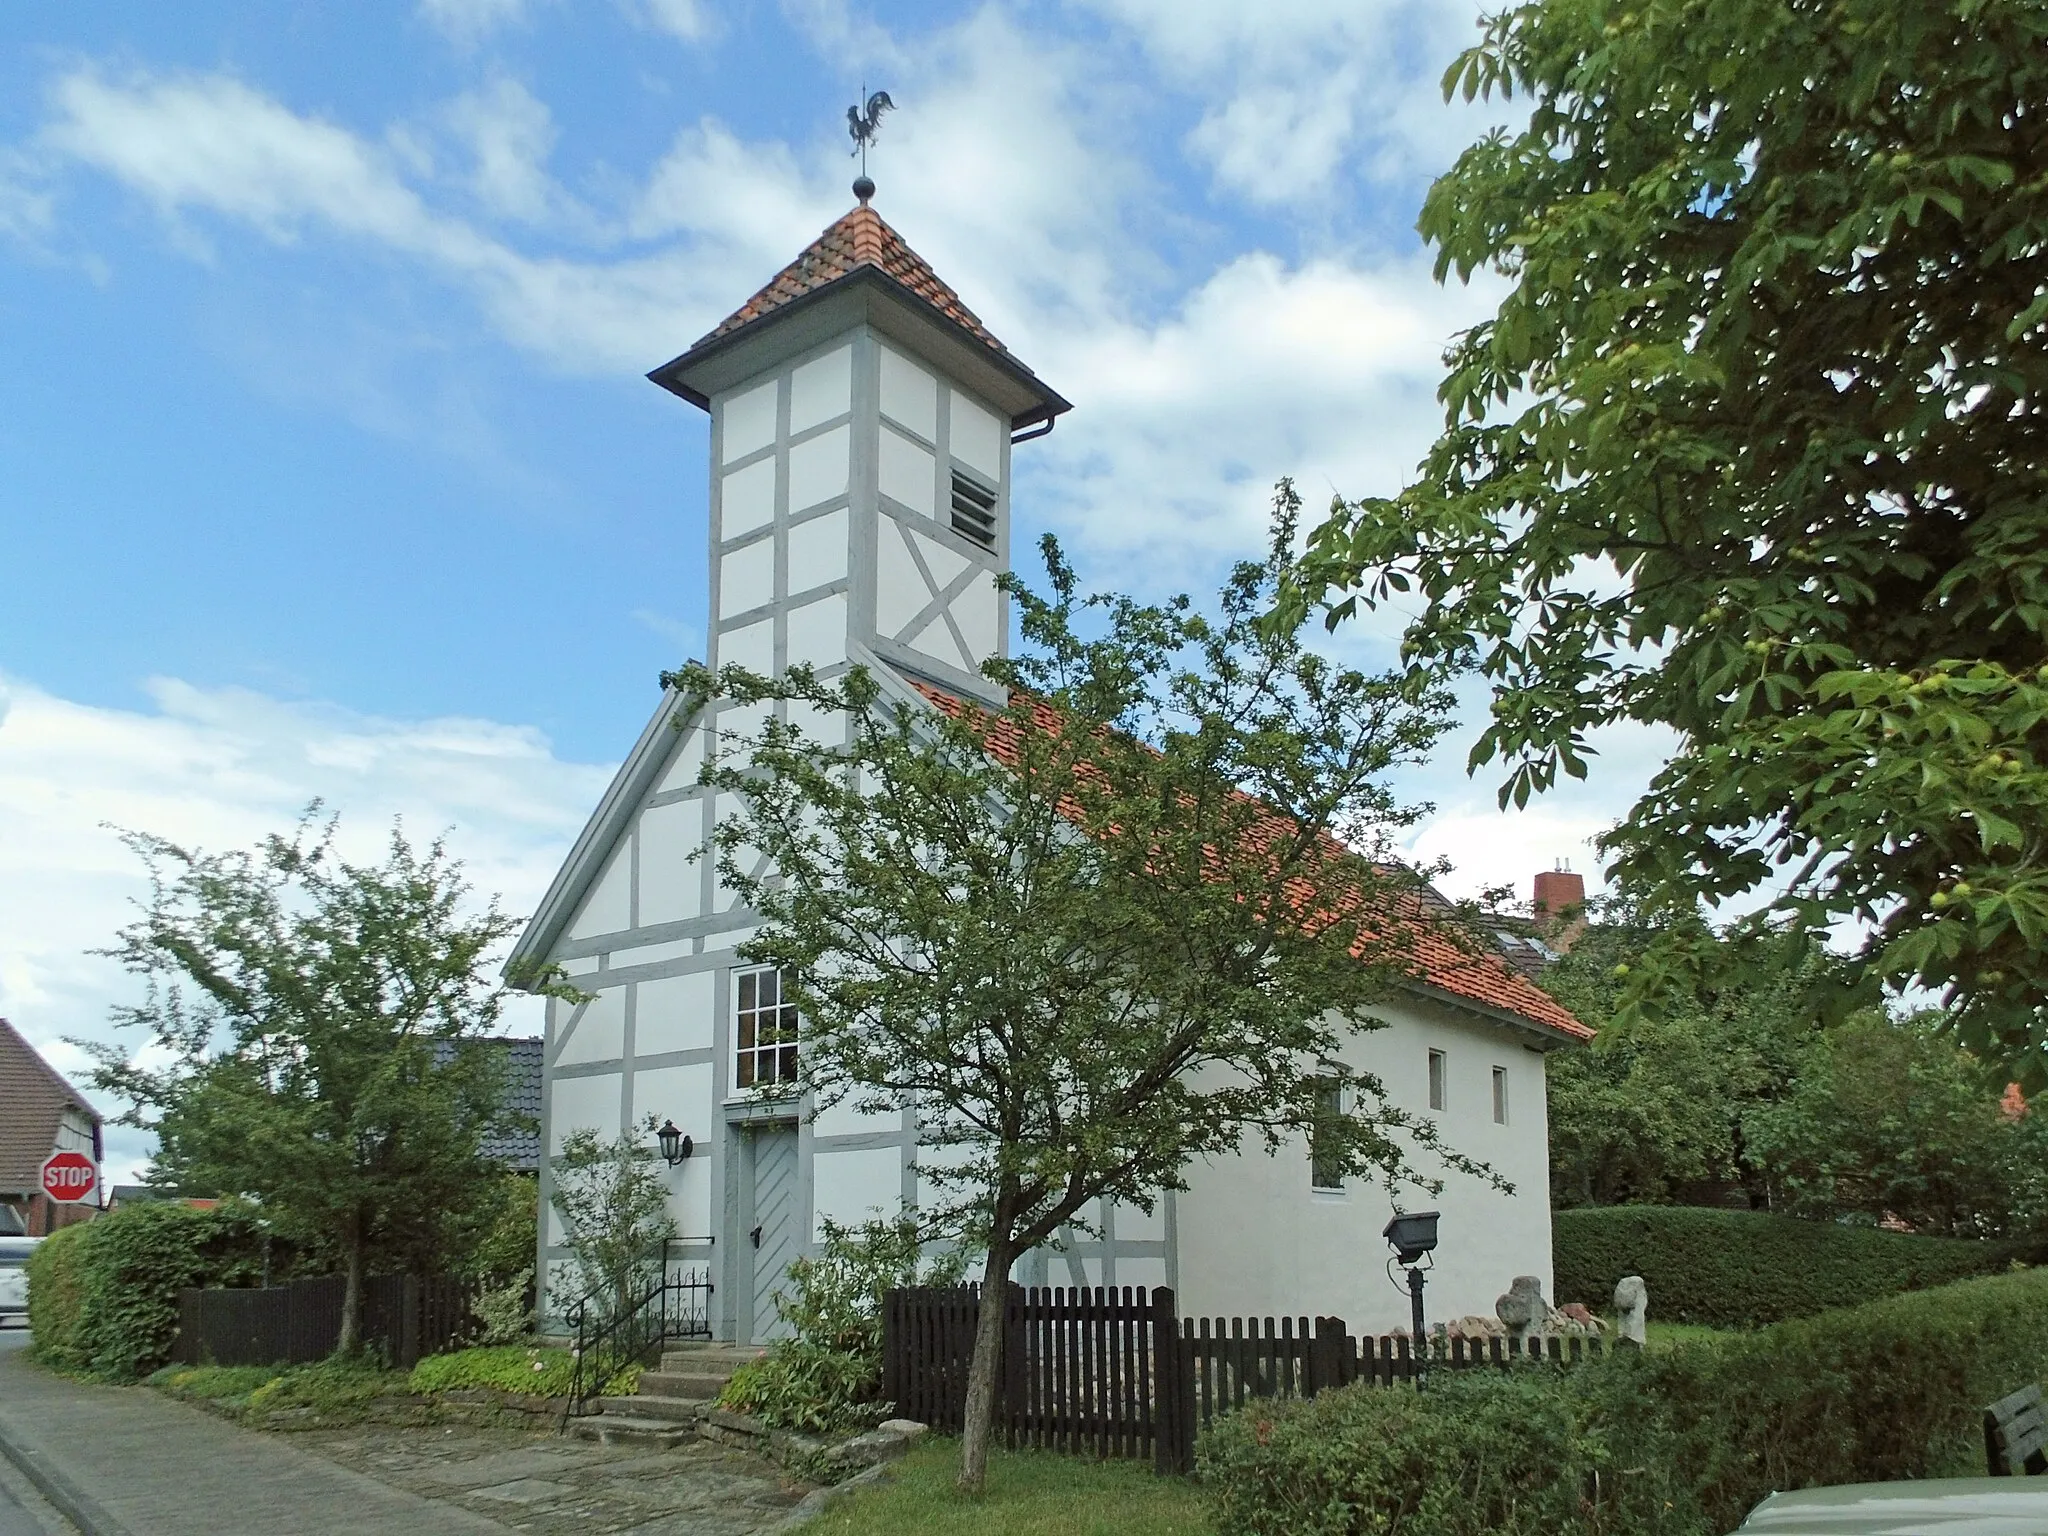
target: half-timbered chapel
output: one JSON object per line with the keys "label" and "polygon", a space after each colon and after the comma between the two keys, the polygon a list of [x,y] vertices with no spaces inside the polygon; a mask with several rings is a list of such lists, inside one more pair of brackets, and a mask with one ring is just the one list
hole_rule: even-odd
{"label": "half-timbered chapel", "polygon": [[[995,581],[1010,559],[1012,455],[1071,407],[1014,355],[864,199],[727,319],[650,378],[710,417],[708,662],[770,672],[802,660],[827,676],[858,663],[907,703],[929,708],[924,689],[1000,702],[979,666],[1008,647],[1007,605]],[[654,1116],[689,1134],[692,1154],[669,1169],[675,1264],[699,1267],[712,1283],[712,1328],[719,1338],[757,1343],[778,1331],[772,1297],[790,1261],[819,1240],[821,1223],[892,1215],[917,1200],[915,1107],[878,1117],[839,1107],[811,1115],[796,1085],[803,1027],[772,971],[740,964],[734,950],[755,927],[702,851],[730,806],[697,782],[713,710],[677,729],[678,695],[662,697],[519,942],[512,962],[558,962],[591,1001],[547,1004],[541,1143],[551,1157],[576,1128],[625,1133]],[[1446,1187],[1431,1303],[1436,1316],[1488,1310],[1514,1274],[1551,1278],[1544,1054],[1588,1033],[1523,975],[1490,957],[1427,969],[1378,1011],[1389,1027],[1354,1035],[1355,1064],[1379,1075],[1398,1102],[1443,1117],[1446,1140],[1513,1179],[1513,1195],[1457,1178]],[[1293,1156],[1251,1151],[1188,1171],[1189,1188],[1153,1211],[1103,1210],[1096,1235],[1025,1257],[1017,1276],[1027,1283],[1176,1287],[1185,1313],[1339,1315],[1368,1330],[1403,1323],[1408,1300],[1383,1274],[1388,1200],[1376,1187],[1321,1187],[1305,1144]],[[540,1272],[545,1281],[568,1256],[543,1157]]]}

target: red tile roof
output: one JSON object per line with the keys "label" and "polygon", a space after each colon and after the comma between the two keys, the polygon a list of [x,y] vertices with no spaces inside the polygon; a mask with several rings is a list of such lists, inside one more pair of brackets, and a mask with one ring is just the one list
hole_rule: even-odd
{"label": "red tile roof", "polygon": [[863,203],[840,218],[754,296],[691,347],[693,352],[801,297],[848,276],[865,265],[876,268],[1000,354],[1008,351],[922,258],[870,207]]}
{"label": "red tile roof", "polygon": [[18,1192],[35,1190],[41,1164],[54,1148],[63,1109],[74,1105],[96,1125],[101,1118],[84,1097],[42,1057],[6,1019],[0,1019],[0,1190]]}
{"label": "red tile roof", "polygon": [[[1404,931],[1411,950],[1411,979],[1456,997],[1503,1011],[1576,1040],[1590,1040],[1595,1032],[1517,970],[1497,950],[1462,945],[1444,931],[1450,907],[1425,886],[1414,898],[1402,898],[1405,909],[1393,915]],[[905,679],[936,707],[955,717],[980,707],[937,687],[915,679]],[[1015,760],[1015,728],[1005,721],[983,737],[998,761]],[[1276,812],[1255,835],[1263,841],[1278,841],[1293,824]],[[1327,833],[1320,839],[1325,856],[1342,863],[1359,857]],[[1309,881],[1291,883],[1288,894],[1303,905],[1323,898]],[[1058,714],[1041,702],[1033,707],[1039,724],[1050,732],[1059,728]]]}

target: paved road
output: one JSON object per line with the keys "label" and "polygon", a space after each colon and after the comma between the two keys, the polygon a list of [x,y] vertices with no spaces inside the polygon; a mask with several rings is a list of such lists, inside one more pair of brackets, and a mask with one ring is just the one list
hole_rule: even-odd
{"label": "paved road", "polygon": [[[76,1529],[43,1499],[29,1482],[7,1461],[0,1459],[0,1536],[77,1536]],[[10,1327],[0,1330],[0,1356],[19,1349],[28,1342],[26,1328]]]}
{"label": "paved road", "polygon": [[281,1438],[247,1431],[146,1389],[91,1386],[55,1377],[23,1359],[17,1347],[0,1350],[0,1437],[83,1498],[90,1536],[298,1536],[311,1532],[351,1536],[501,1536],[509,1527],[471,1512],[394,1487],[301,1450]]}

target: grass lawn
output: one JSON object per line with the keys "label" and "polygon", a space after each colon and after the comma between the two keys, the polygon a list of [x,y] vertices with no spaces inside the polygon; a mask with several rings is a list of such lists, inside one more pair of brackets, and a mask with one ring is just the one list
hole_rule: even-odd
{"label": "grass lawn", "polygon": [[1211,1529],[1195,1487],[1184,1479],[1156,1477],[1145,1462],[1101,1462],[1040,1452],[995,1450],[991,1453],[987,1492],[971,1500],[954,1489],[959,1463],[959,1441],[941,1438],[922,1445],[894,1464],[895,1482],[857,1494],[831,1509],[807,1528],[821,1536],[1136,1536],[1207,1536]]}
{"label": "grass lawn", "polygon": [[1667,1349],[1685,1344],[1698,1343],[1712,1343],[1734,1336],[1738,1330],[1726,1330],[1703,1325],[1659,1321],[1653,1318],[1646,1322],[1647,1340],[1646,1347],[1652,1350]]}

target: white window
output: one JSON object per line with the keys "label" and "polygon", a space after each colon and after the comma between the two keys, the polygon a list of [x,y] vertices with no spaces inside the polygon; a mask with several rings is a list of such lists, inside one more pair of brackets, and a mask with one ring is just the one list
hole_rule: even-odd
{"label": "white window", "polygon": [[1341,1162],[1337,1158],[1338,1139],[1334,1134],[1334,1122],[1341,1120],[1343,1113],[1342,1083],[1335,1078],[1318,1080],[1315,1087],[1315,1117],[1310,1127],[1311,1184],[1315,1190],[1340,1191],[1344,1185]]}
{"label": "white window", "polygon": [[1508,1094],[1508,1082],[1506,1068],[1496,1065],[1492,1070],[1492,1103],[1493,1119],[1496,1124],[1505,1125],[1509,1122]]}
{"label": "white window", "polygon": [[1444,1111],[1447,1106],[1447,1065],[1445,1052],[1432,1049],[1428,1051],[1428,1105],[1431,1110]]}
{"label": "white window", "polygon": [[795,1084],[797,1076],[799,1019],[795,1005],[787,1000],[786,976],[771,966],[735,972],[736,1030],[736,1085],[743,1090],[769,1084]]}

